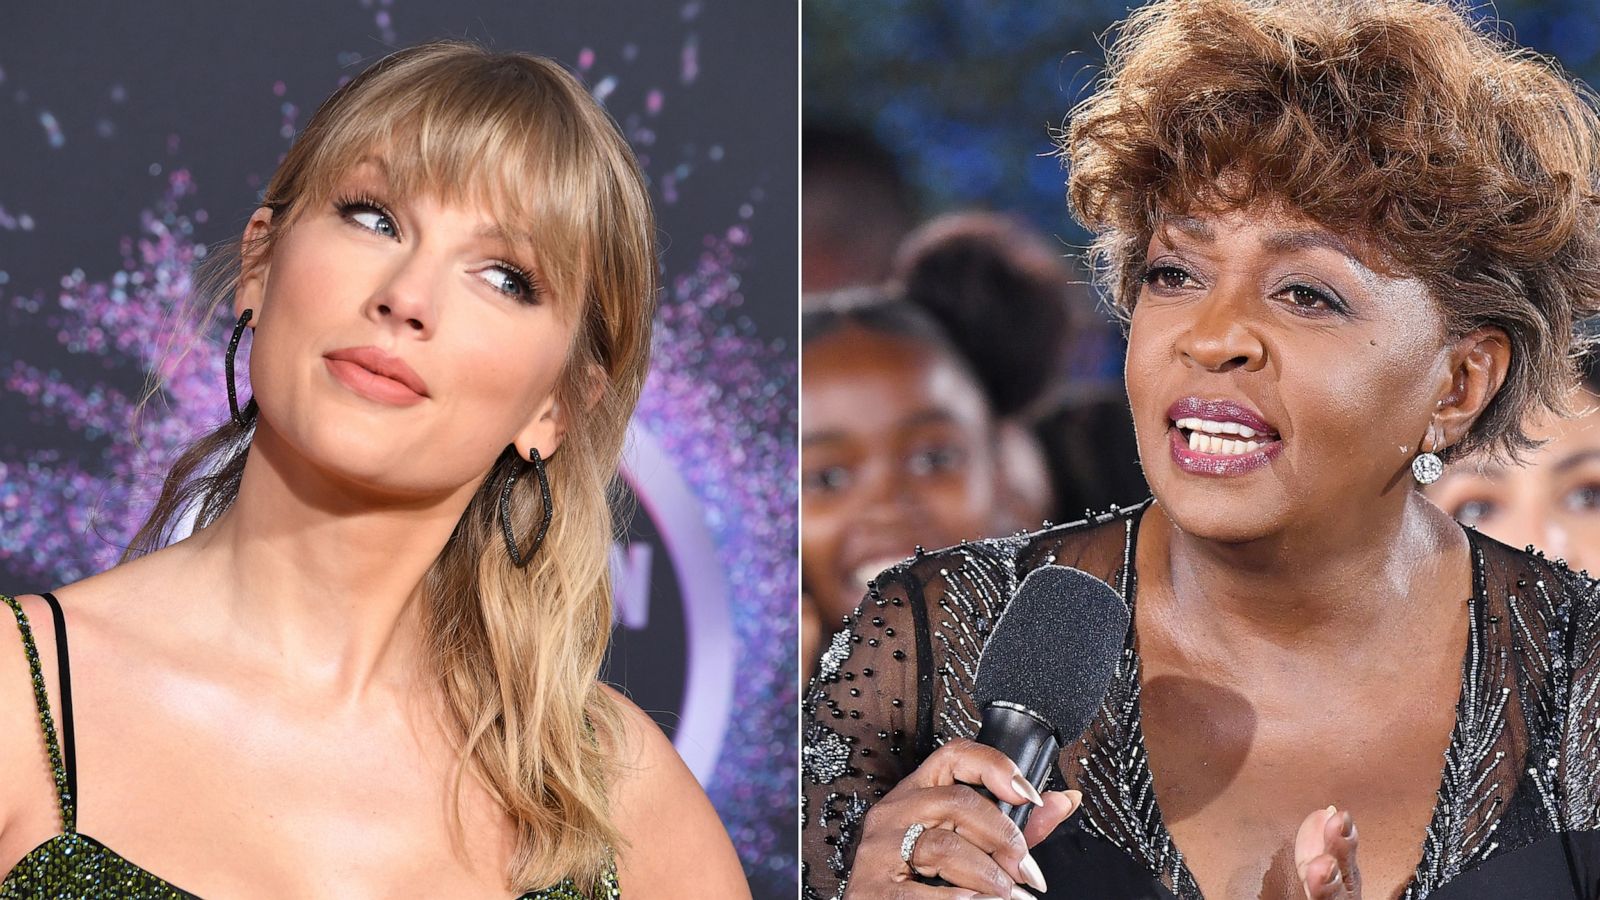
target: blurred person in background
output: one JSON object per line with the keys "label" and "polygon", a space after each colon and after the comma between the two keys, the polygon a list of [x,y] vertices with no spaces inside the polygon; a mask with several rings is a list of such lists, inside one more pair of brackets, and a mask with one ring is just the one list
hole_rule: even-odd
{"label": "blurred person in background", "polygon": [[1069,521],[1092,509],[1139,503],[1150,495],[1140,470],[1126,395],[1119,382],[1108,385],[1071,378],[1070,358],[1093,323],[1094,301],[1064,258],[1062,249],[1018,217],[986,212],[959,212],[935,218],[908,237],[897,256],[895,276],[908,299],[931,312],[970,361],[1002,423],[1002,472],[1007,484],[1006,502],[1020,528],[1037,528],[1043,520]]}
{"label": "blurred person in background", "polygon": [[915,203],[894,156],[865,129],[841,124],[812,123],[802,129],[802,291],[810,295],[852,287],[876,285],[888,277],[896,248],[916,222]]}
{"label": "blurred person in background", "polygon": [[1510,545],[1520,547],[1531,546],[1593,574],[1600,573],[1600,357],[1590,357],[1583,388],[1575,392],[1571,406],[1584,412],[1569,420],[1544,420],[1530,429],[1530,436],[1547,443],[1529,455],[1523,466],[1509,466],[1490,460],[1476,466],[1456,466],[1425,491],[1428,497],[1456,519]]}
{"label": "blurred person in background", "polygon": [[869,577],[911,554],[915,546],[938,548],[1006,528],[999,469],[998,420],[978,374],[933,317],[887,288],[851,290],[810,300],[802,317],[802,500],[801,571],[804,600],[803,659],[809,672],[825,639],[855,610]]}

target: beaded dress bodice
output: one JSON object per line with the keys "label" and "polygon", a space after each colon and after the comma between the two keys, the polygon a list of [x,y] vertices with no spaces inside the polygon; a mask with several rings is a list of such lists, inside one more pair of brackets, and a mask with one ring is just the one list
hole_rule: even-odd
{"label": "beaded dress bodice", "polygon": [[[920,554],[881,575],[845,628],[833,637],[806,695],[802,726],[802,895],[808,900],[843,896],[867,809],[944,742],[974,735],[981,721],[971,695],[978,657],[997,618],[1027,572],[1046,563],[1073,566],[1102,578],[1133,608],[1138,580],[1132,563],[1139,519],[1147,505],[1032,534],[965,544],[938,553]],[[1517,551],[1468,529],[1475,583],[1456,724],[1444,759],[1436,805],[1422,842],[1421,858],[1402,898],[1419,900],[1489,860],[1529,847],[1563,863],[1541,864],[1566,896],[1600,896],[1600,649],[1600,590],[1592,579],[1533,553]],[[1045,841],[1091,876],[1139,886],[1092,890],[1082,881],[1067,892],[1072,897],[1203,897],[1161,817],[1140,727],[1140,658],[1131,628],[1108,692],[1084,735],[1061,751],[1055,785],[1083,791],[1083,807]],[[1535,891],[1465,896],[1547,896]]]}
{"label": "beaded dress bodice", "polygon": [[[76,787],[69,672],[64,621],[54,597],[45,593],[55,619],[62,703],[62,723],[59,735],[48,699],[43,672],[29,622],[19,602],[10,596],[0,595],[16,617],[29,667],[49,773],[54,783],[63,830],[26,854],[0,882],[0,900],[34,900],[38,898],[76,898],[94,900],[199,900],[196,896],[131,863],[94,838],[77,832],[75,803]],[[614,865],[609,862],[593,894],[581,891],[569,878],[554,886],[522,894],[517,900],[615,900],[621,896]]]}

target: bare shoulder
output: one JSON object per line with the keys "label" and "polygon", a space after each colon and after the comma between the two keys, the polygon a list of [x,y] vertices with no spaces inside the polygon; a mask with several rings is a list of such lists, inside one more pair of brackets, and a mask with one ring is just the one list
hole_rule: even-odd
{"label": "bare shoulder", "polygon": [[617,853],[620,886],[624,897],[648,900],[712,896],[736,899],[750,896],[740,863],[725,829],[705,793],[666,736],[648,714],[610,685],[601,685],[620,710],[621,731],[614,739],[618,745],[613,750],[622,767],[612,793],[612,814],[626,843]]}

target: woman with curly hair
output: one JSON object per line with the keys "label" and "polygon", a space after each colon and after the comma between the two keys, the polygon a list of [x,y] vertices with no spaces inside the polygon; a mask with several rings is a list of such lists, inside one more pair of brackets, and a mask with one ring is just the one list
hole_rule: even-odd
{"label": "woman with curly hair", "polygon": [[[182,454],[121,566],[41,596],[4,597],[22,630],[20,651],[0,656],[0,898],[351,897],[747,897],[733,847],[701,789],[651,719],[597,679],[613,620],[607,562],[615,528],[610,497],[627,422],[645,379],[657,282],[655,223],[643,177],[616,125],[575,78],[551,60],[446,41],[395,52],[347,83],[318,109],[279,167],[237,245],[210,258],[221,289],[197,294],[197,322],[231,299],[228,394],[234,414]],[[236,400],[231,359],[247,327],[253,331],[248,403]]]}
{"label": "woman with curly hair", "polygon": [[[1600,310],[1600,125],[1586,90],[1443,3],[1163,0],[1136,11],[1115,35],[1104,80],[1074,113],[1061,142],[1074,212],[1096,235],[1097,272],[1128,328],[1126,383],[1140,458],[1154,499],[1080,523],[918,556],[884,573],[822,665],[806,700],[804,879],[809,896],[940,898],[991,896],[1316,898],[1600,897],[1600,589],[1564,565],[1461,528],[1416,489],[1471,454],[1512,457],[1531,444],[1522,424],[1534,412],[1563,409],[1575,380],[1576,324]],[[1081,568],[1119,589],[1133,620],[1110,687],[1088,729],[1062,749],[1051,790],[1036,794],[1008,759],[977,744],[971,671],[1022,575],[1047,563]],[[1024,834],[974,791],[979,783],[1002,801],[1037,804]]]}

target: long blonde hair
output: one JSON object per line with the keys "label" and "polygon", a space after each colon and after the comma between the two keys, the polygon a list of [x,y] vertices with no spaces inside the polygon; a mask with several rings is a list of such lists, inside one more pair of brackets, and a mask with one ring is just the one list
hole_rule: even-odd
{"label": "long blonde hair", "polygon": [[[268,260],[273,246],[303,211],[329,199],[339,177],[366,154],[382,155],[392,191],[484,204],[505,229],[527,240],[553,302],[576,323],[573,345],[557,389],[559,402],[573,411],[561,449],[547,464],[554,515],[546,541],[527,569],[512,566],[495,519],[499,486],[525,462],[508,447],[481,483],[449,540],[425,576],[427,639],[460,757],[453,789],[459,801],[462,777],[479,777],[517,826],[516,850],[507,876],[515,891],[548,886],[568,877],[593,885],[621,837],[608,814],[607,787],[615,775],[619,712],[596,681],[613,622],[608,560],[615,533],[616,474],[626,427],[646,376],[657,283],[655,223],[643,175],[615,123],[572,75],[550,60],[457,42],[435,42],[391,53],[334,93],[309,120],[268,185],[263,203],[274,210],[269,231],[246,254],[239,240],[207,259],[186,318],[208,323],[237,283],[243,258]],[[256,415],[252,406],[243,429],[229,421],[187,446],[167,475],[153,510],[123,555],[123,560],[164,547],[187,512],[198,530],[219,517],[236,498]],[[513,494],[513,529],[527,541],[542,510],[537,491],[524,488]],[[162,388],[153,375],[144,402]]]}

